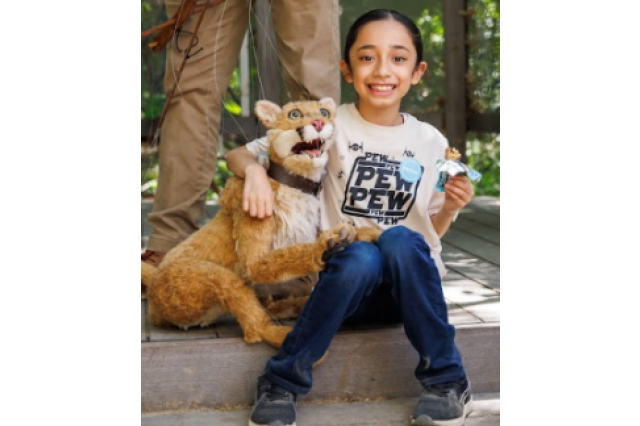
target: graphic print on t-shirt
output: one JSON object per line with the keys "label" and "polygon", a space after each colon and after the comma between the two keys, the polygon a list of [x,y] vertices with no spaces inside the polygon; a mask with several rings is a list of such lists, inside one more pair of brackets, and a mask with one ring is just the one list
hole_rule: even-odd
{"label": "graphic print on t-shirt", "polygon": [[341,211],[345,214],[355,216],[373,218],[380,224],[396,224],[401,220],[407,217],[415,201],[416,193],[424,172],[424,168],[416,160],[410,160],[418,165],[414,178],[405,179],[408,175],[401,171],[402,165],[401,161],[390,160],[388,155],[366,152],[364,156],[356,158],[347,182],[344,200]]}

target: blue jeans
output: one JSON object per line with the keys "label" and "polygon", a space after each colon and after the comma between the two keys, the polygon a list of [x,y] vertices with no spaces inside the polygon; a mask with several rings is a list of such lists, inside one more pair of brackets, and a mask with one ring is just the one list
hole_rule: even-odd
{"label": "blue jeans", "polygon": [[278,353],[266,363],[265,374],[271,381],[298,394],[307,394],[312,386],[312,364],[323,356],[342,323],[382,323],[403,322],[406,335],[421,358],[414,373],[423,386],[462,379],[466,375],[459,352],[454,342],[455,328],[449,324],[446,303],[443,296],[440,277],[434,261],[430,256],[430,250],[422,235],[402,226],[396,226],[382,233],[376,245],[357,241],[329,259],[302,312]]}

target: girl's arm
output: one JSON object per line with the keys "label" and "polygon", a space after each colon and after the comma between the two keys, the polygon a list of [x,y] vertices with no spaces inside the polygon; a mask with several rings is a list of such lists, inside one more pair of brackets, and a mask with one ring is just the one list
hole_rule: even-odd
{"label": "girl's arm", "polygon": [[469,180],[466,176],[455,176],[450,179],[445,186],[445,200],[441,209],[435,214],[431,216],[432,223],[439,237],[442,237],[448,230],[457,212],[472,200],[474,193],[473,187]]}
{"label": "girl's arm", "polygon": [[227,166],[235,175],[245,180],[243,195],[243,209],[252,217],[263,218],[272,216],[273,210],[274,194],[268,177],[266,171],[256,160],[254,156],[246,147],[242,146],[231,151],[226,155]]}

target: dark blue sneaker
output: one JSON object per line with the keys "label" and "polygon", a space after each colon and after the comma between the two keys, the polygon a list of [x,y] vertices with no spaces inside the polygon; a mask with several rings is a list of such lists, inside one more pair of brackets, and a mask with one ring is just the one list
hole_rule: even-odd
{"label": "dark blue sneaker", "polygon": [[469,383],[466,377],[464,380],[437,384],[427,387],[422,393],[418,404],[411,418],[411,425],[422,426],[463,426],[466,418],[470,411],[471,396]]}
{"label": "dark blue sneaker", "polygon": [[273,383],[265,377],[261,376],[258,381],[258,387],[256,395],[256,400],[250,418],[248,426],[296,426],[296,394]]}

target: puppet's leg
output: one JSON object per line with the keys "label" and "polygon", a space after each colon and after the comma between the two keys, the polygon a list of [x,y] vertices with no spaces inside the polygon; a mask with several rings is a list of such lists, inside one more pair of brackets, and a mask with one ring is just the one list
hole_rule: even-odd
{"label": "puppet's leg", "polygon": [[159,270],[149,291],[149,298],[155,318],[163,318],[179,326],[206,325],[211,323],[224,312],[229,311],[237,320],[244,332],[244,338],[247,343],[263,341],[278,348],[291,328],[274,325],[252,289],[233,271],[208,261],[193,259],[186,259],[172,262]]}
{"label": "puppet's leg", "polygon": [[261,256],[247,257],[247,275],[252,282],[266,284],[275,283],[321,271],[324,267],[325,261],[334,253],[342,250],[352,243],[355,237],[355,230],[351,225],[341,224],[322,233],[315,242],[295,245],[269,252]]}

